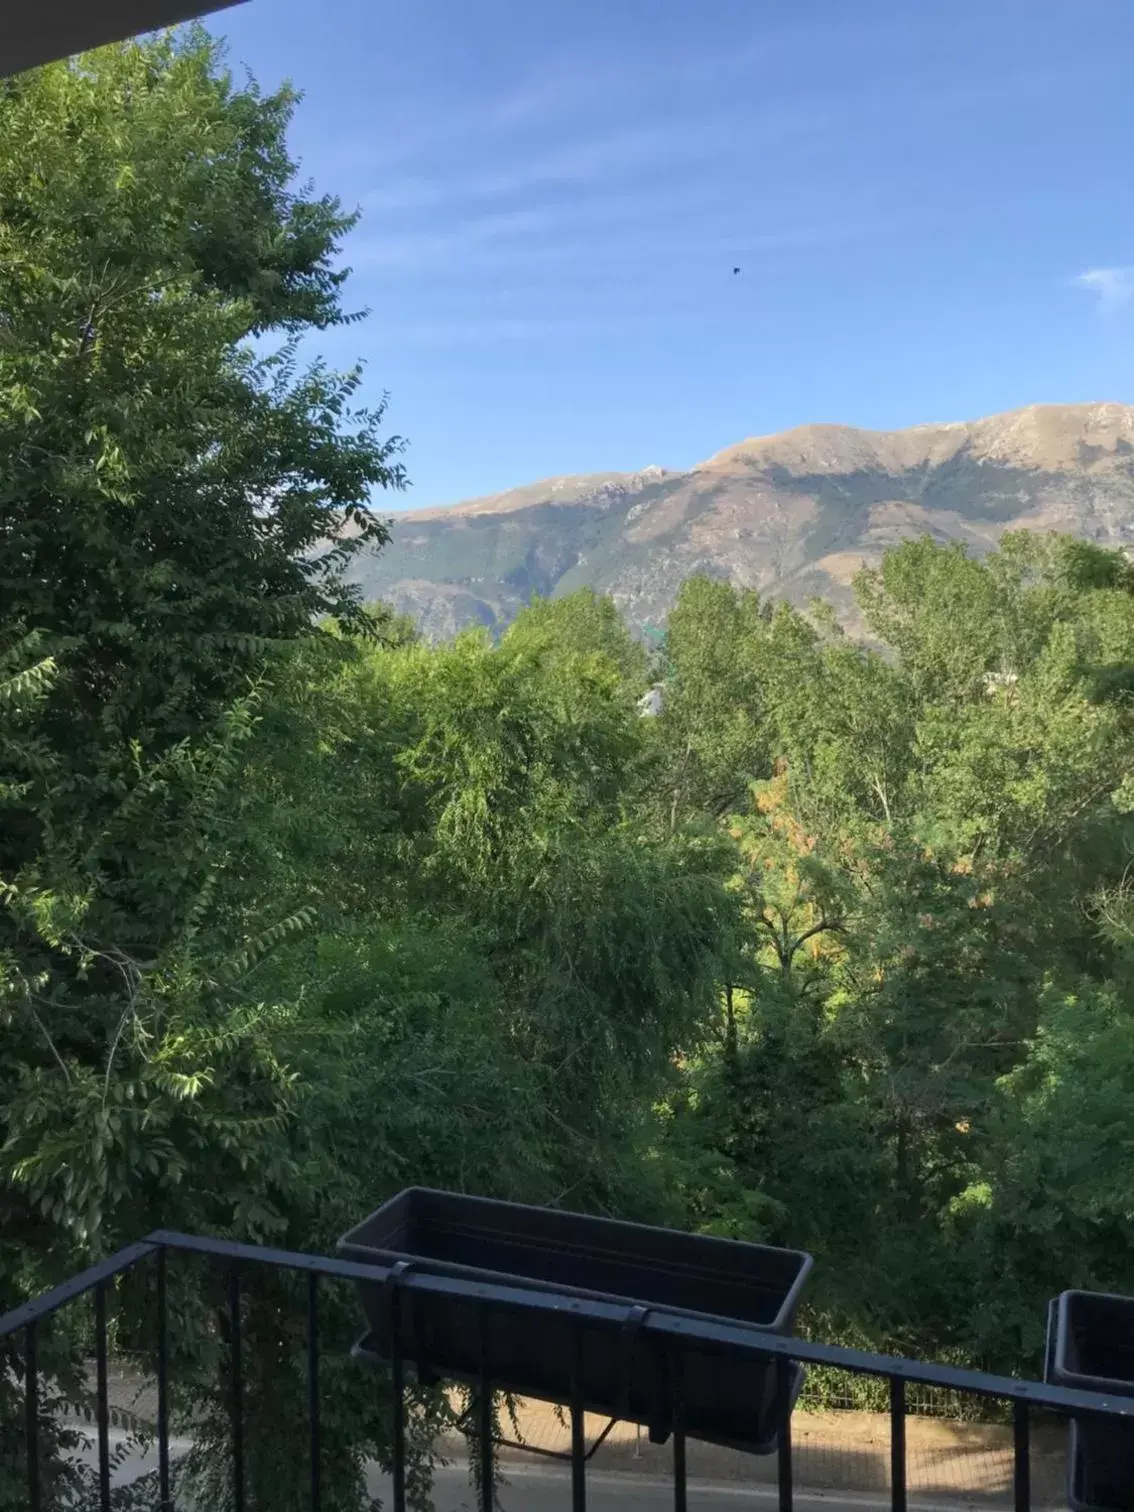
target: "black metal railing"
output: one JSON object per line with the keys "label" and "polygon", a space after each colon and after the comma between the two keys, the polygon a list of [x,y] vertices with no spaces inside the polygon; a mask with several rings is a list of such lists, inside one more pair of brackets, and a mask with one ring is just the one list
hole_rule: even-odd
{"label": "black metal railing", "polygon": [[40,1325],[76,1299],[93,1293],[98,1508],[112,1512],[106,1296],[111,1282],[147,1263],[156,1267],[156,1512],[172,1512],[167,1264],[170,1253],[202,1255],[227,1266],[228,1374],[232,1501],[236,1512],[245,1512],[244,1388],[241,1340],[241,1283],[247,1267],[266,1266],[306,1275],[306,1427],[309,1445],[309,1502],[312,1512],[321,1510],[320,1286],[325,1279],[382,1283],[390,1299],[391,1463],[393,1512],[405,1512],[407,1489],[405,1366],[413,1351],[403,1329],[403,1299],[432,1294],[458,1299],[479,1309],[481,1354],[472,1418],[483,1507],[490,1512],[494,1503],[494,1394],[507,1386],[492,1375],[492,1326],[505,1314],[551,1315],[575,1335],[576,1357],[569,1369],[561,1404],[571,1412],[570,1459],[573,1512],[585,1512],[589,1460],[579,1382],[581,1340],[584,1327],[629,1325],[648,1336],[670,1363],[666,1385],[666,1415],[671,1432],[673,1493],[676,1512],[686,1508],[687,1483],[681,1373],[683,1345],[774,1363],[785,1408],[776,1451],[779,1512],[793,1512],[793,1471],[790,1400],[793,1362],[830,1367],[889,1382],[891,1502],[894,1512],[907,1512],[906,1424],[907,1387],[914,1384],[1012,1404],[1014,1512],[1027,1512],[1031,1504],[1031,1421],[1034,1413],[1130,1420],[1134,1432],[1134,1398],[1098,1394],[759,1332],[743,1325],[708,1321],[498,1284],[485,1284],[420,1272],[407,1265],[371,1266],[345,1260],[159,1231],[0,1317],[0,1339],[22,1344],[27,1512],[48,1512],[42,1489],[40,1440],[43,1412],[38,1344]]}

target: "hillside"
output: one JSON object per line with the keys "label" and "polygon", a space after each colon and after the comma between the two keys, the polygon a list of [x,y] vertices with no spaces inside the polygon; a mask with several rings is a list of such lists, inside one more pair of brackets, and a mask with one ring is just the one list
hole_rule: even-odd
{"label": "hillside", "polygon": [[836,425],[812,425],[734,444],[684,473],[651,466],[637,472],[557,478],[442,509],[411,512],[396,518],[391,546],[355,564],[354,576],[370,598],[382,597],[416,618],[429,637],[441,638],[468,624],[503,625],[533,593],[552,596],[586,585],[611,594],[637,627],[662,625],[681,580],[703,571],[800,603],[820,593],[851,617],[850,580],[862,561],[876,561],[887,544],[923,532],[983,552],[1008,528],[1059,529],[1105,544],[1134,544],[1134,406],[1100,404],[1033,407],[972,422],[923,425],[897,432],[874,432]]}

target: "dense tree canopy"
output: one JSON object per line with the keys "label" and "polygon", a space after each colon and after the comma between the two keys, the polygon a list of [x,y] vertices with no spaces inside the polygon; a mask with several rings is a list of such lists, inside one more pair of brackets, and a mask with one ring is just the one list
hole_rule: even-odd
{"label": "dense tree canopy", "polygon": [[[1124,1100],[1133,1084],[1124,1044],[1130,1027],[1129,888],[1134,721],[1128,667],[1134,640],[1134,591],[1125,557],[1064,538],[1013,536],[983,562],[923,539],[894,550],[855,585],[877,650],[864,649],[782,607],[765,619],[748,660],[767,701],[749,740],[765,742],[767,767],[725,823],[737,846],[736,882],[750,932],[725,993],[718,1047],[699,1057],[673,1103],[670,1128],[679,1170],[699,1150],[689,1200],[705,1222],[731,1212],[734,1230],[806,1244],[822,1258],[814,1296],[828,1328],[932,1352],[947,1348],[1006,1369],[1036,1365],[1046,1296],[1072,1285],[1134,1290]],[[724,749],[736,726],[713,678],[700,705],[676,704],[674,726],[695,728],[705,749]],[[749,597],[715,585],[688,584],[680,607],[683,638],[697,603],[732,599],[738,616]],[[701,655],[692,639],[674,639],[675,678],[681,686],[687,644],[696,670]]]}

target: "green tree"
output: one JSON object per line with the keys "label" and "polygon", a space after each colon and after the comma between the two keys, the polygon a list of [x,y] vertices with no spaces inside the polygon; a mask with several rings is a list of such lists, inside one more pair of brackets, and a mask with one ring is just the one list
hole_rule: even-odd
{"label": "green tree", "polygon": [[[1113,1042],[1097,1033],[1098,1004],[1123,1001],[1129,967],[1130,772],[1134,767],[1129,665],[1134,619],[1129,565],[1120,554],[1060,538],[1016,535],[982,562],[924,540],[900,546],[855,585],[879,650],[867,650],[781,609],[746,647],[747,665],[728,671],[734,690],[758,679],[764,701],[763,738],[778,773],[730,817],[746,928],[717,1039],[689,1065],[679,1132],[691,1176],[691,1215],[698,1223],[743,1220],[819,1252],[815,1302],[828,1328],[904,1348],[957,1350],[1010,1369],[1035,1343],[1022,1315],[1041,1319],[1047,1292],[1062,1289],[1058,1245],[1031,1246],[1021,1305],[995,1273],[993,1234],[1007,1233],[1022,1204],[1042,1204],[1044,1161],[1068,1174],[1108,1118],[1087,1092],[1089,1137],[1056,1157],[1055,1077],[1086,1086],[1073,1027],[1080,1016],[1084,1046]],[[1098,1244],[1090,1249],[1090,1274],[1125,1282],[1129,1263],[1100,1170]],[[688,638],[712,647],[727,596],[714,588]],[[1035,1088],[1039,1061],[1049,1068],[1042,1140]],[[1038,1154],[1031,1166],[1010,1153],[1025,1137]],[[1101,1168],[1115,1173],[1124,1157],[1118,1140]],[[1020,1100],[1026,1093],[1033,1132],[1024,1136]],[[1072,1240],[1077,1219],[1056,1201]],[[801,1124],[791,1111],[801,1100],[810,1104]],[[703,1180],[706,1158],[718,1184]]]}
{"label": "green tree", "polygon": [[231,799],[258,715],[258,683],[321,614],[365,624],[340,569],[356,550],[384,541],[387,528],[368,506],[373,489],[400,486],[399,441],[381,436],[381,412],[355,408],[360,376],[297,363],[303,334],[345,321],[339,246],[354,217],[297,185],[285,138],[296,95],[234,86],[212,41],[196,32],[102,51],[10,80],[0,102],[0,651],[5,693],[0,738],[0,1231],[0,1295],[5,1303],[114,1245],[157,1217],[253,1237],[278,1224],[273,1191],[294,1192],[302,1173],[279,1133],[297,1114],[295,1082],[285,1061],[297,1005],[248,997],[240,979],[250,962],[306,923],[278,897],[256,896],[257,936],[227,920],[228,956],[210,910],[228,861],[242,847],[241,812]]}
{"label": "green tree", "polygon": [[[0,171],[0,253],[4,310],[0,365],[0,654],[35,636],[55,675],[21,740],[8,746],[0,867],[9,905],[0,921],[0,939],[26,994],[34,978],[55,1054],[38,1037],[45,1070],[72,1050],[97,1065],[112,1044],[123,977],[149,961],[187,924],[203,874],[177,838],[178,823],[189,824],[195,743],[213,741],[273,649],[307,632],[314,613],[357,609],[337,570],[353,551],[386,535],[367,505],[371,489],[401,483],[396,441],[379,439],[378,415],[349,409],[359,375],[297,369],[292,346],[304,330],[343,321],[336,251],[352,221],[333,200],[297,193],[285,137],[295,95],[234,88],[214,44],[198,31],[187,38],[126,45],[21,76],[0,99],[0,130],[7,145]],[[54,923],[19,910],[24,896],[53,900]],[[285,344],[275,355],[255,356],[249,340],[278,333]]]}
{"label": "green tree", "polygon": [[[718,845],[682,834],[659,838],[649,818],[647,732],[614,664],[604,657],[492,644],[475,633],[445,647],[387,645],[348,633],[308,638],[277,659],[253,698],[233,708],[219,736],[167,760],[162,780],[136,796],[135,820],[164,855],[166,786],[186,793],[174,839],[190,848],[198,887],[190,924],[153,963],[128,978],[112,1066],[14,1067],[21,1116],[7,1143],[8,1174],[36,1211],[87,1224],[104,1244],[156,1223],[322,1250],[359,1216],[412,1180],[540,1202],[652,1216],[663,1206],[648,1164],[653,1104],[672,1076],[674,1056],[704,1036],[731,918]],[[289,1369],[289,1327],[302,1302],[282,1281],[247,1279],[249,1496],[284,1509],[302,1494],[302,1443],[290,1426],[303,1409],[303,1373]],[[199,1443],[198,1484],[213,1504],[225,1505],[223,1438],[223,1402],[215,1388],[225,1298],[196,1276],[181,1302],[190,1327],[177,1360]],[[387,1455],[388,1399],[345,1358],[328,1367],[326,1408],[336,1471],[326,1490],[345,1508],[358,1505],[363,1455]],[[353,1299],[330,1302],[324,1319],[331,1358],[350,1344]],[[424,1399],[416,1450],[423,1464],[439,1404]],[[130,1305],[128,1320],[145,1317],[145,1296]]]}
{"label": "green tree", "polygon": [[535,597],[520,612],[505,633],[504,640],[514,650],[523,647],[533,654],[573,656],[600,655],[615,663],[631,694],[640,694],[647,682],[648,654],[644,646],[633,638],[610,597],[596,594],[593,589],[584,588],[562,598],[550,599]]}
{"label": "green tree", "polygon": [[52,794],[51,814],[12,813],[5,827],[0,869],[9,876],[37,855],[45,824],[93,837],[131,788],[134,769],[209,728],[254,672],[268,647],[305,631],[314,613],[353,613],[355,600],[336,570],[358,549],[385,539],[386,527],[367,507],[371,490],[402,483],[397,440],[379,438],[380,412],[351,411],[360,375],[297,366],[294,346],[304,332],[345,321],[336,251],[353,221],[333,200],[297,192],[285,134],[296,96],[233,86],[214,43],[198,31],[187,38],[112,48],[19,77],[0,98],[0,250],[4,313],[0,365],[0,645],[37,631],[58,663],[59,676],[39,722],[42,738],[66,756],[69,782]]}
{"label": "green tree", "polygon": [[1015,1066],[1000,1080],[985,1120],[980,1161],[973,1163],[970,1182],[955,1196],[949,1211],[949,1230],[970,1285],[964,1297],[972,1348],[987,1358],[1026,1361],[1038,1368],[1043,1348],[1044,1301],[1068,1287],[1134,1294],[1134,1247],[1131,1243],[1130,1175],[1134,1121],[1134,1021],[1130,1009],[1129,979],[1114,983],[1081,982],[1075,991],[1045,984],[1037,1026]]}
{"label": "green tree", "polygon": [[768,638],[773,609],[755,593],[709,577],[693,576],[683,584],[667,623],[666,642],[669,670],[660,730],[668,765],[666,801],[671,824],[696,812],[717,818],[738,806],[750,782],[770,775],[771,752],[766,725],[768,705],[763,648]]}

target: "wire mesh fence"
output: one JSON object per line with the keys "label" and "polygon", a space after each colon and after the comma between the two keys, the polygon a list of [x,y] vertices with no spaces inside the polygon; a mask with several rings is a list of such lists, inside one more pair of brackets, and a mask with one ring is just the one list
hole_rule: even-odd
{"label": "wire mesh fence", "polygon": [[[804,1413],[837,1412],[884,1413],[890,1411],[887,1383],[883,1380],[825,1366],[813,1366],[808,1372],[796,1409]],[[1011,1417],[1010,1406],[996,1399],[982,1399],[959,1391],[911,1383],[907,1387],[906,1410],[909,1415],[966,1423],[1008,1423]]]}

